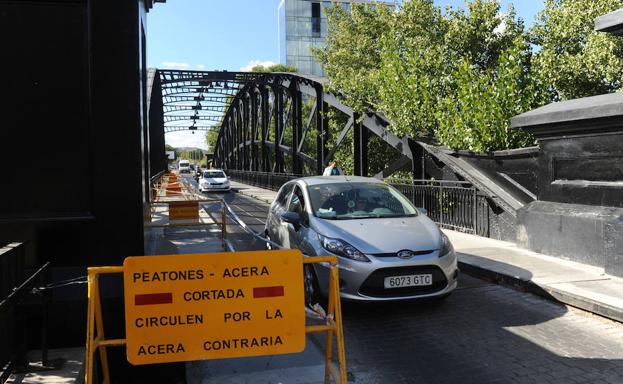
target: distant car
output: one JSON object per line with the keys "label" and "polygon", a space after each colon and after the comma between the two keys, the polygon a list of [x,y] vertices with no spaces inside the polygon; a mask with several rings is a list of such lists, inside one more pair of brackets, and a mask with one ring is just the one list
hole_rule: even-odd
{"label": "distant car", "polygon": [[200,192],[216,191],[230,191],[230,184],[229,179],[225,173],[225,172],[219,169],[211,169],[209,170],[204,170],[201,175],[198,181],[199,187]]}
{"label": "distant car", "polygon": [[[458,272],[456,255],[450,242],[433,221],[420,211],[404,196],[394,188],[377,179],[363,177],[341,176],[317,176],[293,180],[283,185],[270,208],[265,227],[265,234],[269,239],[286,248],[298,248],[308,256],[335,255],[339,256],[340,292],[342,299],[362,301],[376,301],[447,297],[457,286]],[[318,298],[318,292],[326,295],[328,284],[328,267],[320,264],[311,264],[304,267],[305,290],[307,302]]]}
{"label": "distant car", "polygon": [[190,163],[188,160],[180,160],[178,165],[180,174],[185,173],[189,173],[191,172]]}

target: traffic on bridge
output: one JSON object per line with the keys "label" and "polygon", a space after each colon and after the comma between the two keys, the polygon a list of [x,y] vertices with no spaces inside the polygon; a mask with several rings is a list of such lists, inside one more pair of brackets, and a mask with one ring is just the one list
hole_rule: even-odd
{"label": "traffic on bridge", "polygon": [[107,0],[0,0],[0,34],[13,58],[4,62],[8,87],[1,140],[11,162],[0,194],[0,384],[9,383],[259,383],[389,383],[623,383],[623,92],[623,0],[562,0],[543,3],[469,0],[460,6],[449,0],[277,0],[249,1]]}

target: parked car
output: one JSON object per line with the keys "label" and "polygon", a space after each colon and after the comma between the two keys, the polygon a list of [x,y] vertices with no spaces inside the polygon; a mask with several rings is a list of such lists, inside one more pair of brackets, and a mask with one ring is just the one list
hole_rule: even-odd
{"label": "parked car", "polygon": [[190,162],[187,160],[180,160],[178,164],[180,174],[185,173],[190,173],[191,171],[190,166]]}
{"label": "parked car", "polygon": [[230,191],[230,184],[229,179],[223,170],[217,169],[211,169],[203,171],[198,181],[199,187],[200,192],[216,191]]}
{"label": "parked car", "polygon": [[[422,213],[404,196],[394,188],[375,178],[343,176],[298,178],[283,185],[271,206],[265,227],[265,234],[269,239],[286,248],[298,248],[308,256],[335,255],[339,256],[339,265],[341,297],[348,300],[371,301],[447,297],[457,286],[458,272],[456,254],[449,240],[432,220]],[[328,287],[328,268],[320,264],[305,265],[304,274],[305,288],[307,300],[317,300],[319,293],[326,295]]]}

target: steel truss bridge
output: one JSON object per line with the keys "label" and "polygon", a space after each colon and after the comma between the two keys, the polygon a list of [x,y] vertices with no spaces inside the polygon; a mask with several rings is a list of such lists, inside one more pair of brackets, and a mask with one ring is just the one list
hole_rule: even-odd
{"label": "steel truss bridge", "polygon": [[[321,79],[286,73],[269,73],[202,71],[158,70],[162,89],[164,124],[164,133],[191,130],[219,130],[218,139],[214,154],[217,166],[229,169],[282,173],[287,172],[295,174],[319,174],[331,160],[340,146],[344,144],[351,130],[355,174],[367,176],[369,172],[368,165],[368,143],[371,133],[395,149],[402,156],[379,175],[387,176],[396,170],[407,166],[413,158],[412,149],[414,142],[410,143],[408,138],[398,138],[387,129],[389,123],[381,115],[372,112],[360,117],[349,107],[343,104],[333,93],[327,92]],[[330,122],[331,113],[339,117]]]}
{"label": "steel truss bridge", "polygon": [[[183,131],[218,131],[218,138],[214,149],[213,159],[217,167],[232,171],[261,174],[284,174],[299,176],[321,174],[324,168],[339,152],[353,158],[353,175],[387,178],[399,170],[408,170],[414,180],[431,179],[467,182],[487,201],[477,209],[475,196],[470,215],[474,229],[478,209],[496,215],[509,223],[514,221],[515,212],[531,198],[522,199],[521,187],[504,186],[469,163],[445,150],[407,136],[399,137],[390,131],[390,123],[381,114],[371,110],[361,116],[339,100],[340,96],[328,91],[323,79],[288,73],[267,73],[211,71],[150,70],[151,97],[162,98],[162,123],[164,133]],[[370,141],[375,140],[391,150],[384,169],[370,172],[369,161]],[[436,199],[439,193],[431,191],[431,198]],[[461,198],[453,206],[459,205]]]}

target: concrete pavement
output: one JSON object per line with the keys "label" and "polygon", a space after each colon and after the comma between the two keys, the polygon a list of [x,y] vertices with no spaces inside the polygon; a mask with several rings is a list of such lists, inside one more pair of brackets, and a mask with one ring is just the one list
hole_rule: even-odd
{"label": "concrete pavement", "polygon": [[460,267],[464,272],[489,280],[506,284],[606,317],[623,322],[623,279],[605,274],[603,269],[533,252],[519,248],[512,243],[476,236],[448,230],[444,230],[452,242],[459,255]]}
{"label": "concrete pavement", "polygon": [[[451,240],[458,254],[460,267],[463,272],[498,283],[502,283],[523,290],[615,320],[623,323],[623,279],[608,275],[602,269],[541,254],[518,248],[515,244],[443,229]],[[268,203],[272,202],[278,192],[264,189],[232,181],[232,188],[237,192]]]}

